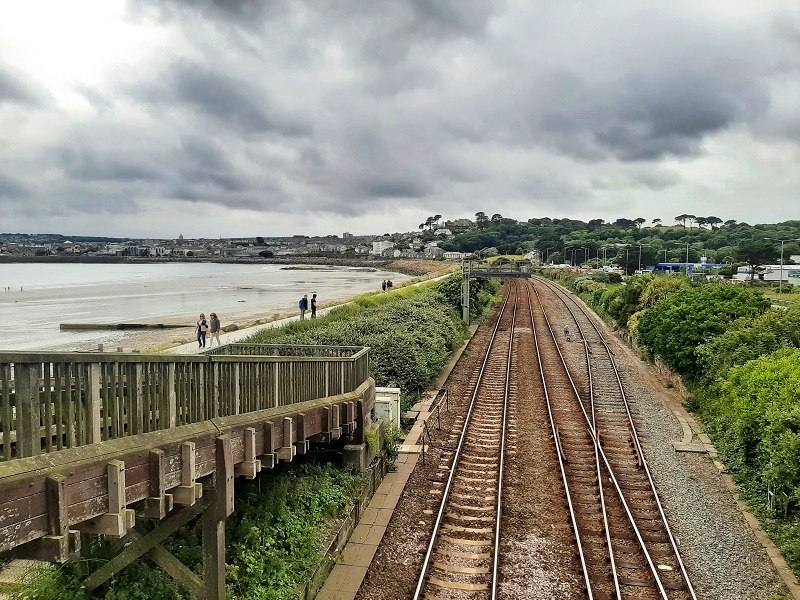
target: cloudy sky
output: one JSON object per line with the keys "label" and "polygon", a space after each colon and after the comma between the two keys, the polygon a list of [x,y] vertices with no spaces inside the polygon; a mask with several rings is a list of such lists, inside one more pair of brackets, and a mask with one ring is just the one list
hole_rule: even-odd
{"label": "cloudy sky", "polygon": [[667,222],[682,212],[757,223],[800,218],[800,4],[795,0],[675,0],[659,3],[634,0],[270,0],[262,2],[211,1],[27,0],[0,3],[0,231],[148,237],[189,237],[386,232],[415,229],[428,215],[471,216],[478,210],[512,217],[661,218]]}

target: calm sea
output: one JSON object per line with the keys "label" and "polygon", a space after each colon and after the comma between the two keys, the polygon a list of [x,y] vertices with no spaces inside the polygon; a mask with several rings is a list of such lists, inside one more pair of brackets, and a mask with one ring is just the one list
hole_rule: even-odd
{"label": "calm sea", "polygon": [[320,303],[348,298],[365,292],[378,290],[383,279],[389,278],[398,283],[409,278],[401,274],[362,268],[200,263],[137,264],[0,264],[0,350],[94,349],[98,343],[115,344],[123,342],[130,332],[61,332],[59,323],[97,323],[136,322],[193,324],[198,314],[216,312],[224,325],[246,318],[262,318],[278,312],[295,311],[300,296],[316,292]]}

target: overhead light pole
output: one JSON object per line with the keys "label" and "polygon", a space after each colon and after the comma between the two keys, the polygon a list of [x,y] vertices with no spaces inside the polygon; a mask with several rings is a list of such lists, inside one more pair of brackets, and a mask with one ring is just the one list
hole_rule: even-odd
{"label": "overhead light pole", "polygon": [[779,295],[782,295],[783,266],[784,262],[784,243],[794,241],[800,241],[800,239],[780,239],[765,237],[764,240],[768,240],[780,242],[781,247],[780,254],[780,265],[779,288]]}
{"label": "overhead light pole", "polygon": [[649,247],[651,245],[649,244],[644,244],[638,243],[640,244],[636,244],[639,248],[638,267],[638,271],[641,276],[641,265],[642,247],[645,246]]}

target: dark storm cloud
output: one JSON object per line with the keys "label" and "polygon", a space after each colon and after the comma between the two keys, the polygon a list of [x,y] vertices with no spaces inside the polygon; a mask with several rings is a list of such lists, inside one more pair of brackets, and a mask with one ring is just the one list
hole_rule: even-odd
{"label": "dark storm cloud", "polygon": [[9,200],[23,197],[30,193],[30,190],[21,182],[7,175],[0,171],[0,198]]}
{"label": "dark storm cloud", "polygon": [[152,80],[133,90],[135,94],[156,105],[165,104],[175,107],[185,107],[216,119],[223,125],[237,129],[244,134],[274,132],[290,136],[306,135],[309,130],[308,125],[279,109],[275,108],[267,91],[243,79],[231,76],[222,71],[199,64],[183,60],[172,64]]}
{"label": "dark storm cloud", "polygon": [[27,82],[23,76],[16,74],[0,65],[0,106],[4,103],[12,103],[34,107],[41,106],[44,104],[47,97],[46,93],[39,90],[33,85]]}
{"label": "dark storm cloud", "polygon": [[626,2],[543,1],[535,4],[473,0],[275,0],[268,2],[206,0],[130,1],[125,25],[158,32],[153,43],[122,68],[71,87],[47,113],[41,142],[16,118],[21,106],[41,103],[42,93],[15,73],[0,70],[0,106],[0,126],[41,151],[22,155],[0,144],[0,164],[16,159],[17,194],[73,198],[71,208],[103,206],[108,210],[176,200],[271,213],[360,217],[418,206],[471,213],[508,202],[571,213],[600,203],[599,197],[629,204],[636,193],[662,193],[687,183],[686,173],[675,162],[687,165],[708,153],[708,141],[730,132],[796,142],[800,135],[792,93],[797,94],[799,16],[752,8],[759,21],[737,21],[680,1],[665,8],[632,7]]}

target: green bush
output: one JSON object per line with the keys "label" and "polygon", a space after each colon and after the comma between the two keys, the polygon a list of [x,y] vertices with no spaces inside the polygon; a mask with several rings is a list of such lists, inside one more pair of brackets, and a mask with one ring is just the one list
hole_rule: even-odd
{"label": "green bush", "polygon": [[772,309],[753,319],[743,318],[736,321],[729,330],[697,348],[697,356],[707,378],[714,379],[732,366],[740,365],[781,348],[800,348],[800,305],[793,305],[785,309]]}
{"label": "green bush", "polygon": [[[236,510],[227,521],[227,588],[230,599],[295,600],[299,586],[305,582],[319,563],[328,521],[343,514],[361,494],[368,481],[367,474],[342,470],[331,465],[291,464],[279,472],[264,472],[254,481],[237,481]],[[87,557],[60,567],[33,570],[22,589],[9,594],[16,600],[87,600],[88,596],[80,587],[80,581],[118,552],[118,543],[94,546]],[[189,595],[168,576],[146,560],[140,560],[125,568],[92,597],[107,600],[188,600]],[[165,546],[185,564],[199,573],[202,565],[200,527],[196,523],[182,529],[165,542]]]}
{"label": "green bush", "polygon": [[[262,331],[247,340],[252,343],[359,345],[369,346],[371,375],[380,386],[400,387],[403,393],[420,393],[435,379],[447,363],[450,355],[464,340],[466,332],[457,309],[460,305],[460,276],[456,274],[436,284],[403,289],[390,295],[380,295],[358,300],[355,305],[343,306],[314,321],[295,322],[287,327]],[[489,304],[494,284],[483,282],[474,286],[475,302],[473,308],[480,314]]]}
{"label": "green bush", "polygon": [[768,303],[761,295],[746,288],[728,285],[702,284],[673,293],[646,310],[638,321],[639,342],[653,354],[658,356],[669,366],[681,374],[694,379],[699,375],[699,368],[696,350],[698,346],[721,334],[737,319],[744,316],[755,316],[767,309]]}
{"label": "green bush", "polygon": [[709,398],[705,400],[704,414],[717,440],[729,468],[740,473],[750,474],[758,490],[770,489],[788,494],[793,502],[800,502],[800,349],[783,349],[731,369],[723,376]]}

